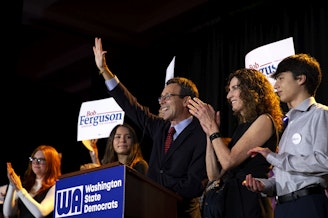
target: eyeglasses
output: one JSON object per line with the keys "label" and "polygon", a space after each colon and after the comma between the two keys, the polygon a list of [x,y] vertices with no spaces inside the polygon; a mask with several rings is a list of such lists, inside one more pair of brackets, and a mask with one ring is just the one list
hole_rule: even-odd
{"label": "eyeglasses", "polygon": [[160,96],[158,99],[159,104],[161,101],[165,101],[170,99],[170,97],[175,96],[184,97],[187,95],[173,94],[169,93],[163,96]]}
{"label": "eyeglasses", "polygon": [[29,161],[36,164],[43,164],[47,161],[46,160],[45,158],[41,158],[29,157]]}

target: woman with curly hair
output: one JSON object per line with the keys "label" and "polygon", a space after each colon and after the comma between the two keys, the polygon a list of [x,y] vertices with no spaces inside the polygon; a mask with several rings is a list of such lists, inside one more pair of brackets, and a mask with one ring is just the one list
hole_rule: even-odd
{"label": "woman with curly hair", "polygon": [[29,158],[29,164],[22,180],[20,178],[15,172],[10,162],[7,163],[7,173],[10,184],[9,184],[3,207],[3,212],[5,217],[31,218],[34,217],[53,217],[52,213],[54,209],[55,189],[55,185],[57,180],[61,174],[61,155],[54,147],[47,145],[40,145],[34,150]]}
{"label": "woman with curly hair", "polygon": [[270,199],[248,190],[242,183],[246,175],[250,173],[261,178],[267,178],[271,165],[260,155],[253,157],[246,152],[250,149],[259,146],[266,147],[273,151],[276,151],[280,133],[283,127],[283,114],[280,104],[279,98],[276,94],[272,85],[264,74],[256,70],[243,68],[235,71],[229,75],[227,89],[227,99],[231,106],[234,114],[239,122],[228,144],[220,135],[220,111],[216,112],[213,107],[197,98],[189,99],[189,107],[190,113],[199,119],[203,129],[207,135],[207,143],[206,164],[209,183],[207,191],[219,193],[223,195],[210,196],[206,191],[204,195],[202,211],[203,217],[227,217],[231,218],[238,217],[250,218],[269,217],[273,217],[273,212]]}

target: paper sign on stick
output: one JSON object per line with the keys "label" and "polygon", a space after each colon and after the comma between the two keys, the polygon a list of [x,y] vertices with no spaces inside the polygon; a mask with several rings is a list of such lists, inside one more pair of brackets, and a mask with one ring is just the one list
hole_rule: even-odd
{"label": "paper sign on stick", "polygon": [[77,140],[79,141],[91,139],[97,139],[104,138],[108,137],[110,133],[115,126],[119,124],[123,124],[124,120],[124,116],[125,114],[121,107],[117,103],[113,98],[107,98],[105,99],[90,101],[82,103],[80,110],[78,121],[78,131]]}
{"label": "paper sign on stick", "polygon": [[280,61],[289,56],[295,54],[294,46],[292,37],[286,39],[265,45],[255,49],[248,53],[245,58],[245,67],[248,68],[255,69],[260,71],[267,76],[270,82],[274,85],[275,80],[269,76],[274,73]]}
{"label": "paper sign on stick", "polygon": [[174,77],[174,73],[175,61],[175,55],[172,60],[166,70],[166,74],[165,83],[166,85],[166,82],[170,79]]}

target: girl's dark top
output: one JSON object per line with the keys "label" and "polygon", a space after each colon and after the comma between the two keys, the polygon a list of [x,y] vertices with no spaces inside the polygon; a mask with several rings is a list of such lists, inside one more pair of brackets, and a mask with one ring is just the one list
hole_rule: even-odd
{"label": "girl's dark top", "polygon": [[[19,218],[35,218],[22,201],[19,198],[18,203],[19,211],[20,211],[18,216],[16,217]],[[48,192],[51,187],[37,194],[34,198],[38,203],[41,203],[43,199],[44,199]],[[44,217],[46,218],[51,218],[53,217],[53,213],[51,213],[47,216]]]}
{"label": "girl's dark top", "polygon": [[145,160],[141,160],[137,162],[133,167],[133,169],[134,169],[140,173],[144,175],[146,175],[148,170],[148,164]]}
{"label": "girl's dark top", "polygon": [[[251,158],[251,157],[247,159],[243,162],[237,167],[229,171],[228,174],[230,176],[241,179],[242,182],[244,180],[246,175],[250,173],[255,177],[260,178],[267,178],[271,166],[262,155],[256,155],[255,157]],[[238,126],[234,133],[230,142],[227,146],[231,149],[236,143],[243,135],[251,125],[253,123],[243,123]],[[270,149],[270,150],[274,152],[276,151],[277,143],[277,136],[274,132],[272,135],[266,143],[262,146],[260,147],[266,147]]]}
{"label": "girl's dark top", "polygon": [[[255,157],[251,157],[247,159],[237,167],[229,171],[224,178],[227,190],[226,189],[227,193],[225,201],[225,205],[226,217],[232,218],[235,217],[242,218],[240,217],[249,218],[265,217],[266,218],[273,217],[273,210],[272,210],[270,198],[263,198],[260,194],[255,192],[249,191],[246,187],[242,186],[242,182],[245,178],[247,174],[252,174],[252,176],[259,178],[267,178],[270,170],[270,165],[262,155],[256,155]],[[245,133],[252,123],[243,123],[238,126],[235,132],[232,137],[232,139],[228,146],[231,149],[241,137]],[[276,151],[277,141],[277,136],[274,132],[269,140],[261,147],[266,147],[273,151]]]}
{"label": "girl's dark top", "polygon": [[[224,200],[213,197],[213,199],[216,199],[215,202],[210,202],[206,201],[208,206],[203,212],[203,217],[220,217],[216,215],[213,215],[213,211],[222,210],[218,208],[224,208],[224,218],[269,218],[273,217],[273,210],[271,204],[271,199],[262,197],[259,193],[249,191],[246,187],[242,186],[242,182],[245,178],[247,174],[251,174],[255,177],[260,178],[267,178],[270,170],[270,165],[262,155],[256,155],[255,157],[247,159],[235,168],[230,170],[224,175],[220,185],[221,187],[223,183],[225,187],[224,192]],[[252,123],[243,123],[237,127],[228,146],[231,149],[247,130]],[[271,137],[262,147],[267,147],[271,150],[275,152],[277,143],[277,135],[273,134]]]}

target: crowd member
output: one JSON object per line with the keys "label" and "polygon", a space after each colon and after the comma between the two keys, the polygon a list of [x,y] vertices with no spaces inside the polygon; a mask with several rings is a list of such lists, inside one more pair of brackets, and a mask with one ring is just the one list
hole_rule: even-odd
{"label": "crowd member", "polygon": [[[90,143],[93,150],[89,152],[92,160],[92,167],[96,167],[102,164],[107,164],[117,162],[117,161],[139,172],[144,175],[146,175],[148,168],[148,163],[143,157],[139,142],[135,130],[129,124],[126,123],[115,126],[111,132],[106,145],[104,156],[100,162],[98,154],[97,140],[90,140]],[[91,168],[87,165],[82,165],[82,168]]]}
{"label": "crowd member", "polygon": [[[178,202],[177,217],[200,217],[199,199],[204,189],[204,182],[207,178],[206,176],[205,155],[206,149],[204,145],[206,142],[206,136],[199,123],[199,121],[190,114],[187,107],[188,99],[199,96],[197,87],[191,80],[180,77],[176,77],[168,80],[158,100],[162,111],[161,116],[151,113],[148,107],[141,105],[137,100],[109,69],[105,59],[106,51],[103,50],[101,38],[95,38],[95,45],[93,48],[96,64],[105,81],[109,93],[116,101],[125,112],[128,117],[153,140],[149,163],[149,167],[147,175],[156,182],[181,196],[183,200]],[[165,141],[170,127],[174,127],[173,141],[166,153],[164,149]]]}
{"label": "crowd member", "polygon": [[8,186],[7,184],[0,186],[0,218],[1,218],[5,217],[3,215],[3,202],[5,198]]}
{"label": "crowd member", "polygon": [[215,111],[213,107],[197,98],[190,99],[188,106],[191,114],[198,118],[207,136],[207,144],[206,161],[207,173],[210,184],[215,183],[213,187],[218,186],[222,188],[221,192],[222,196],[217,198],[212,196],[214,200],[212,201],[205,196],[202,209],[203,217],[253,218],[260,217],[273,217],[273,211],[270,199],[262,197],[260,194],[249,191],[246,187],[242,186],[242,182],[247,174],[251,173],[262,178],[268,178],[268,174],[271,166],[263,157],[259,156],[252,158],[246,153],[250,149],[257,146],[265,147],[274,152],[277,148],[279,133],[282,129],[282,119],[283,115],[278,97],[275,93],[273,87],[264,74],[256,70],[243,68],[235,71],[229,75],[227,87],[227,100],[231,105],[234,116],[238,119],[238,124],[231,138],[231,141],[227,144],[220,134],[221,125],[220,120],[220,111]]}
{"label": "crowd member", "polygon": [[98,139],[92,139],[88,140],[82,140],[83,145],[89,150],[89,152],[91,159],[92,162],[80,165],[80,170],[90,169],[93,168],[100,167],[101,165],[101,163],[98,157],[98,149],[97,145]]}
{"label": "crowd member", "polygon": [[22,180],[15,172],[10,162],[7,163],[7,173],[9,181],[8,189],[6,195],[3,206],[3,212],[5,217],[45,217],[52,217],[55,203],[54,201],[55,197],[55,185],[57,180],[61,174],[61,155],[54,147],[47,145],[40,145],[34,150],[29,158],[30,162]]}
{"label": "crowd member", "polygon": [[256,157],[262,156],[273,165],[273,171],[274,175],[268,179],[258,179],[256,174],[251,173],[247,175],[243,184],[250,190],[256,192],[261,192],[270,196],[277,196],[277,204],[275,207],[275,218],[290,217],[296,217],[300,218],[305,217],[321,218],[328,217],[328,199],[325,193],[324,189],[328,187],[328,107],[316,102],[315,97],[317,89],[321,83],[322,75],[320,65],[316,59],[308,54],[296,54],[284,59],[278,64],[277,69],[272,76],[276,79],[274,87],[276,89],[281,101],[287,103],[289,110],[287,114],[288,120],[288,124],[282,135],[279,145],[279,151],[276,153],[264,148],[258,147],[251,149],[248,154]]}

